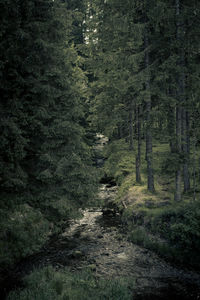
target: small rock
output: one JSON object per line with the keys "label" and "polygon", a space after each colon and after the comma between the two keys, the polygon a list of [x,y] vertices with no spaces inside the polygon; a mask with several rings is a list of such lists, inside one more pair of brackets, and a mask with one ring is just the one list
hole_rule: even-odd
{"label": "small rock", "polygon": [[96,265],[95,264],[91,264],[86,267],[89,268],[91,271],[95,271],[96,269]]}
{"label": "small rock", "polygon": [[79,258],[84,255],[83,254],[80,250],[75,250],[71,255],[72,258]]}

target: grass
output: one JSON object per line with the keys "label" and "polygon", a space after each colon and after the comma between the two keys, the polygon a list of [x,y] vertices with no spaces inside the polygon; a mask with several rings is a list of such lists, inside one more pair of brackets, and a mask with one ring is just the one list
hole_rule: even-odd
{"label": "grass", "polygon": [[[169,165],[173,162],[168,144],[154,141],[153,146],[154,159],[153,163],[154,169],[155,193],[150,193],[147,189],[147,180],[145,154],[145,143],[142,144],[141,171],[141,184],[136,183],[135,174],[135,151],[129,151],[128,146],[124,140],[114,141],[111,145],[108,144],[105,154],[108,158],[105,164],[105,172],[110,172],[108,175],[114,177],[118,185],[118,193],[115,201],[122,213],[122,218],[124,223],[128,223],[128,231],[129,239],[136,243],[153,250],[164,257],[176,262],[183,264],[184,263],[193,268],[200,269],[200,255],[198,250],[200,247],[200,235],[199,231],[200,225],[200,205],[198,201],[194,202],[192,198],[192,191],[184,194],[182,201],[178,203],[174,201],[174,189],[175,185],[173,165]],[[156,238],[151,239],[152,233]],[[199,197],[199,192],[196,192],[197,198]],[[190,171],[192,174],[192,165]]]}
{"label": "grass", "polygon": [[77,272],[71,273],[69,270],[65,269],[61,271],[57,271],[51,266],[45,268],[33,271],[30,275],[26,277],[24,281],[26,287],[22,290],[15,291],[10,293],[7,299],[10,300],[80,300],[87,300],[92,299],[103,300],[117,300],[128,300],[132,299],[131,295],[131,291],[129,290],[127,280],[97,279],[91,271],[87,269],[81,272]]}

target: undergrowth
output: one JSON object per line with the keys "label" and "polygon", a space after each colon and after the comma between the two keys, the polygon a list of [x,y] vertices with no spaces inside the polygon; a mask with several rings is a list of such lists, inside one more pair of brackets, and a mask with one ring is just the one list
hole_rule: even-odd
{"label": "undergrowth", "polygon": [[142,145],[141,170],[141,175],[142,179],[141,184],[136,183],[135,174],[135,151],[128,151],[128,145],[124,140],[120,140],[110,143],[105,150],[105,154],[108,158],[104,168],[106,173],[115,178],[118,185],[118,193],[115,202],[122,214],[123,223],[127,224],[128,234],[130,240],[156,252],[167,259],[177,263],[197,269],[200,269],[200,255],[199,251],[200,247],[200,202],[192,200],[192,193],[183,194],[183,198],[181,202],[174,202],[174,171],[168,163],[170,159],[169,146],[166,144],[154,141],[153,147],[154,159],[154,167],[155,193],[150,193],[146,187],[146,175],[145,144]]}
{"label": "undergrowth", "polygon": [[71,273],[66,269],[61,271],[57,271],[51,266],[38,270],[36,270],[24,279],[25,289],[16,291],[10,293],[7,300],[89,300],[87,299],[108,300],[128,300],[132,299],[130,291],[128,287],[127,281],[121,279],[119,280],[112,280],[98,279],[93,275],[91,271],[87,270],[81,272],[77,272]]}
{"label": "undergrowth", "polygon": [[66,221],[73,217],[76,218],[81,215],[76,204],[72,205],[70,201],[63,197],[64,198],[58,198],[56,202],[52,199],[48,201],[43,201],[42,205],[39,207],[29,200],[30,204],[28,203],[24,204],[23,202],[15,205],[8,210],[4,209],[0,209],[0,269],[6,269],[19,261],[23,258],[40,250],[52,234],[60,232]]}

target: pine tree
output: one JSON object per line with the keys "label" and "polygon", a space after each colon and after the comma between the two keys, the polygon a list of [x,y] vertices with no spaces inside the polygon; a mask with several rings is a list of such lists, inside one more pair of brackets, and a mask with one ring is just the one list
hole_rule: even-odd
{"label": "pine tree", "polygon": [[[47,220],[58,224],[64,219],[70,217],[71,211],[85,205],[91,198],[96,188],[96,173],[92,166],[92,156],[85,130],[85,103],[88,99],[87,86],[87,78],[80,66],[81,58],[74,46],[74,25],[76,16],[75,11],[68,8],[66,3],[58,0],[53,1],[49,0],[14,0],[7,3],[1,1],[1,10],[3,25],[0,31],[1,35],[0,51],[1,55],[0,60],[1,102],[0,100],[1,115],[0,126],[1,130],[0,161],[1,172],[0,177],[0,213],[7,216],[8,221],[2,221],[1,225],[5,232],[14,230],[13,225],[8,222],[14,210],[22,216],[20,236],[11,233],[10,238],[5,235],[0,237],[4,239],[3,243],[6,247],[10,245],[16,246],[16,251],[20,256],[22,241],[21,243],[22,232],[27,237],[25,223],[27,217],[32,220],[38,213],[38,222],[48,224]],[[24,249],[23,253],[30,253],[47,238],[47,234],[43,231],[43,237],[41,238],[39,230],[27,243],[31,249]],[[43,228],[48,231],[48,226]],[[3,253],[7,252],[5,247]],[[12,241],[13,236],[16,242]]]}

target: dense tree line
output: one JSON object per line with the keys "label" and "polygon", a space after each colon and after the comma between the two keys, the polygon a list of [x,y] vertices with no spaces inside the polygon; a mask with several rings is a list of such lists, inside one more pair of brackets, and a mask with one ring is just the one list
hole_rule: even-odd
{"label": "dense tree line", "polygon": [[64,219],[70,217],[74,209],[84,205],[95,190],[95,174],[92,167],[91,158],[89,126],[86,119],[87,111],[87,78],[83,73],[80,53],[75,48],[83,42],[84,2],[41,0],[4,0],[0,1],[1,26],[0,33],[1,37],[0,46],[0,130],[1,134],[0,153],[0,181],[1,249],[0,260],[4,262],[26,255],[39,247],[45,239],[48,232],[52,230],[52,223],[59,223]]}
{"label": "dense tree line", "polygon": [[200,138],[199,71],[199,52],[200,4],[195,0],[169,0],[165,1],[127,0],[62,1],[58,0],[0,0],[1,27],[0,32],[0,130],[1,134],[0,153],[0,236],[2,245],[0,255],[0,262],[9,263],[38,249],[52,230],[53,223],[60,223],[75,210],[86,203],[95,190],[96,174],[93,169],[91,147],[94,132],[102,132],[111,139],[124,139],[135,157],[135,166],[136,182],[141,183],[141,165],[142,143],[146,145],[145,149],[147,183],[147,187],[150,192],[155,192],[155,184],[153,144],[155,140],[169,144],[170,151],[163,168],[167,171],[173,172],[174,183],[174,200],[180,201],[183,193],[193,192],[193,198],[196,199],[196,187],[200,180],[198,149]]}
{"label": "dense tree line", "polygon": [[147,185],[149,191],[154,192],[154,175],[152,141],[156,139],[169,144],[170,148],[169,156],[166,162],[166,168],[174,172],[175,183],[174,188],[174,200],[181,201],[182,193],[191,191],[191,184],[193,176],[192,188],[195,195],[196,185],[195,181],[198,174],[196,155],[196,148],[199,142],[199,126],[198,122],[199,108],[199,35],[200,21],[198,15],[200,8],[198,1],[175,0],[161,1],[119,1],[115,0],[102,1],[90,1],[88,12],[88,38],[91,49],[91,56],[88,63],[93,77],[92,88],[94,97],[93,110],[98,117],[94,117],[94,124],[110,138],[123,138],[129,141],[131,150],[137,146],[136,155],[136,181],[141,182],[140,170],[141,166],[141,141],[145,139],[146,147]]}

